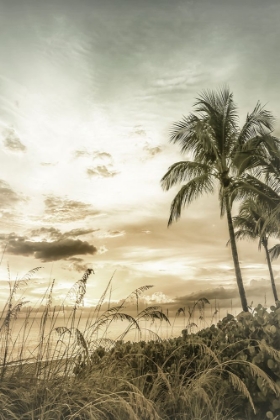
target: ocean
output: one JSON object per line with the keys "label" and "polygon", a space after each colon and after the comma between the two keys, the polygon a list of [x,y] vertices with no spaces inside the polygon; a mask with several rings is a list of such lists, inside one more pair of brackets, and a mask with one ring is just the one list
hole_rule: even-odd
{"label": "ocean", "polygon": [[35,361],[39,354],[41,359],[49,359],[69,356],[69,352],[73,354],[86,348],[89,353],[101,345],[108,348],[114,345],[115,340],[134,341],[168,339],[177,337],[182,335],[182,330],[187,328],[189,333],[205,328],[218,321],[221,317],[194,317],[190,319],[183,315],[169,317],[169,323],[164,320],[141,319],[137,324],[130,323],[131,319],[120,319],[109,321],[102,320],[102,313],[98,318],[91,317],[89,313],[77,312],[73,321],[70,311],[62,316],[61,312],[53,312],[45,318],[42,311],[34,317],[34,313],[20,313],[17,319],[12,319],[8,330],[3,323],[0,335],[0,364],[6,356],[5,362],[14,362],[18,360],[26,360]]}

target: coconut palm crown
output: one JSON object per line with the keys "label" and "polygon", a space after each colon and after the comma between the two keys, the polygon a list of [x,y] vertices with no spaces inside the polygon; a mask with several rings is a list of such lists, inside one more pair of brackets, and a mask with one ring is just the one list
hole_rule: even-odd
{"label": "coconut palm crown", "polygon": [[236,239],[244,239],[259,240],[258,245],[259,250],[263,247],[265,251],[270,277],[273,294],[276,303],[278,300],[278,296],[271,262],[271,258],[268,247],[268,241],[271,236],[278,236],[279,228],[273,219],[271,219],[269,212],[266,206],[256,200],[249,198],[242,203],[239,210],[239,215],[233,218],[233,224],[236,229],[235,234]]}
{"label": "coconut palm crown", "polygon": [[[198,98],[195,104],[195,112],[177,122],[173,126],[170,137],[170,142],[179,144],[182,153],[187,155],[189,160],[180,161],[170,166],[167,172],[162,178],[161,183],[164,190],[168,190],[176,184],[184,183],[172,202],[168,226],[181,217],[181,209],[205,193],[213,193],[217,186],[219,190],[219,198],[222,217],[226,212],[234,268],[243,310],[248,312],[248,307],[241,273],[232,220],[231,211],[233,199],[241,199],[248,196],[260,196],[260,200],[278,199],[278,195],[259,178],[249,173],[247,169],[261,167],[261,162],[253,163],[242,155],[242,150],[247,150],[246,146],[254,144],[254,152],[261,150],[262,154],[270,156],[274,149],[278,152],[279,148],[271,133],[273,129],[273,119],[272,114],[257,103],[253,111],[247,115],[245,123],[241,129],[238,124],[237,108],[233,100],[233,95],[227,87],[218,91],[204,91]],[[239,169],[240,156],[244,168]]]}

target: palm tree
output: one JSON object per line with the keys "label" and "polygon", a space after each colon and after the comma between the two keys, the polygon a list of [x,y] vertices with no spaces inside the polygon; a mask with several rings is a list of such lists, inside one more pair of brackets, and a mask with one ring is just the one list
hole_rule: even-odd
{"label": "palm tree", "polygon": [[[271,261],[272,261],[277,258],[279,257],[280,253],[280,244],[278,244],[274,245],[270,250],[269,248],[269,254]],[[274,220],[274,218],[271,219]]]}
{"label": "palm tree", "polygon": [[[242,198],[247,195],[252,196],[260,196],[267,200],[269,195],[278,198],[265,183],[245,171],[249,165],[243,164],[244,168],[239,172],[235,161],[239,153],[246,149],[246,145],[252,143],[254,139],[259,138],[259,144],[255,146],[254,152],[268,150],[267,144],[271,143],[277,148],[270,133],[273,128],[273,118],[271,113],[262,108],[258,102],[252,113],[248,114],[245,123],[241,129],[238,125],[237,109],[233,100],[233,96],[227,87],[219,91],[205,91],[199,96],[195,105],[195,112],[175,123],[171,132],[170,142],[179,143],[182,153],[187,153],[191,160],[177,162],[170,167],[161,181],[164,190],[168,190],[177,183],[186,182],[172,201],[168,226],[180,217],[182,208],[189,204],[204,193],[213,193],[217,184],[219,188],[219,198],[222,217],[226,212],[234,268],[243,311],[248,311],[248,307],[241,273],[233,226],[231,211],[233,199]],[[258,165],[254,165],[255,170]]]}
{"label": "palm tree", "polygon": [[278,297],[272,268],[271,259],[268,247],[268,241],[270,236],[278,236],[278,226],[270,219],[270,215],[266,207],[259,202],[252,199],[247,199],[242,204],[239,211],[239,215],[233,218],[233,226],[238,229],[235,233],[236,239],[253,239],[251,240],[259,239],[258,247],[260,251],[262,245],[265,251],[270,276],[272,289],[275,301],[276,302],[278,301]]}

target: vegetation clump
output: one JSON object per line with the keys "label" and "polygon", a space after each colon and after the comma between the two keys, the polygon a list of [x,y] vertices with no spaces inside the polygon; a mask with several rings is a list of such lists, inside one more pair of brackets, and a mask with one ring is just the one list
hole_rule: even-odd
{"label": "vegetation clump", "polygon": [[[158,306],[139,310],[138,296],[152,286],[141,287],[128,296],[136,296],[137,313],[134,317],[125,313],[125,300],[118,306],[101,309],[110,286],[111,279],[99,303],[88,316],[86,323],[82,328],[79,308],[86,290],[86,283],[92,272],[87,271],[73,288],[76,292],[72,309],[67,318],[60,316],[63,309],[52,306],[53,281],[45,297],[46,301],[43,312],[32,314],[32,310],[26,310],[24,319],[17,319],[22,309],[21,300],[16,300],[16,293],[33,276],[16,281],[11,287],[11,295],[1,317],[0,366],[0,419],[50,419],[54,420],[71,419],[117,420],[121,419],[144,420],[192,420],[196,419],[237,420],[260,420],[280,417],[280,304],[267,309],[258,304],[252,313],[244,312],[236,317],[229,315],[217,323],[196,333],[191,333],[194,323],[190,321],[180,337],[162,340],[155,333],[153,340],[145,341],[141,339],[141,319],[163,322],[170,322]],[[27,358],[28,338],[35,318],[40,326],[40,335],[36,349]],[[108,326],[117,320],[127,323],[122,335],[115,341],[108,336]],[[22,322],[23,336],[18,335],[13,342],[13,329],[18,321]],[[133,329],[138,332],[139,342],[126,341],[128,332]],[[193,320],[193,309],[200,303],[195,303],[190,313],[189,321]],[[21,345],[17,348],[17,341],[21,336]],[[57,326],[62,320],[66,325]],[[15,358],[15,348],[19,352]],[[202,303],[209,303],[205,298]]]}
{"label": "vegetation clump", "polygon": [[111,368],[117,376],[122,375],[139,388],[145,397],[153,401],[161,418],[175,419],[179,418],[190,419],[253,419],[278,418],[280,411],[280,305],[266,309],[259,304],[252,313],[242,313],[236,318],[230,314],[217,324],[193,334],[166,340],[134,343],[118,341],[113,348],[107,351],[100,347],[91,355],[91,367],[77,372],[78,377],[86,377],[93,372],[105,372]]}

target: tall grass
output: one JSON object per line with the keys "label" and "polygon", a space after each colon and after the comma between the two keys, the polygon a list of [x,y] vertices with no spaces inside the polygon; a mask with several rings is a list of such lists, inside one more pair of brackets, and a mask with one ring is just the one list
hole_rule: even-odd
{"label": "tall grass", "polygon": [[[200,316],[203,317],[206,300],[200,300],[189,309],[184,325],[186,329],[184,335],[178,342],[162,341],[156,333],[149,331],[153,340],[148,343],[143,342],[142,320],[170,323],[168,318],[158,305],[139,310],[139,298],[151,285],[139,287],[117,306],[112,306],[110,301],[113,276],[109,281],[97,305],[88,312],[86,322],[81,322],[83,313],[81,309],[86,292],[88,278],[95,273],[89,270],[77,281],[67,295],[73,302],[72,309],[66,312],[64,303],[59,306],[53,306],[54,279],[42,299],[43,311],[36,307],[23,310],[28,301],[24,296],[24,289],[40,266],[20,279],[9,281],[10,295],[1,314],[0,329],[0,419],[33,419],[60,420],[64,419],[125,420],[149,420],[240,419],[240,408],[244,402],[250,407],[249,412],[254,415],[254,403],[245,383],[235,371],[235,364],[243,364],[248,375],[260,377],[274,393],[278,392],[274,384],[262,370],[245,361],[223,360],[222,354],[208,347],[187,331],[193,327],[193,317],[195,308],[199,309]],[[124,328],[117,340],[112,340],[108,334],[114,321],[124,321]],[[132,316],[125,311],[126,303],[135,298],[136,315]],[[136,332],[139,343],[132,343],[123,341],[132,330]],[[37,343],[32,349],[29,340],[36,325],[38,332]],[[106,310],[104,302],[109,299]]]}

